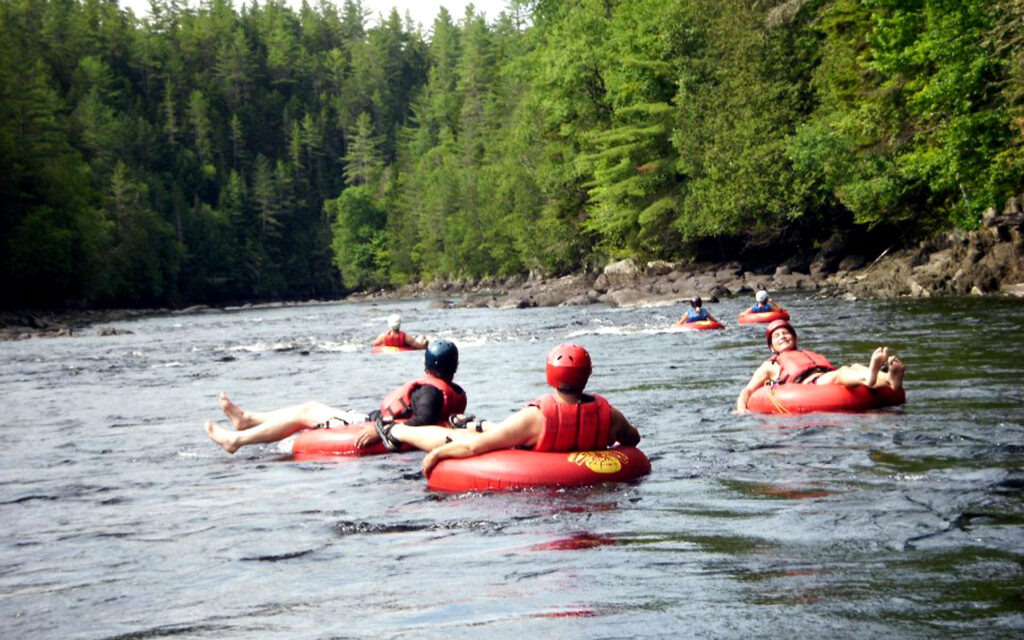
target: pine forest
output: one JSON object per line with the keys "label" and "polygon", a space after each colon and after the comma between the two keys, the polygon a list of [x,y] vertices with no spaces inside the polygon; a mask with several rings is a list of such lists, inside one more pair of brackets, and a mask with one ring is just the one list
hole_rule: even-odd
{"label": "pine forest", "polygon": [[151,14],[140,19],[113,0],[0,0],[0,275],[2,308],[156,307],[333,297],[409,283],[579,272],[622,258],[679,260],[731,256],[745,248],[820,244],[836,228],[856,228],[909,244],[941,231],[977,228],[983,212],[1024,191],[1024,0],[509,0],[500,16],[440,11],[431,24],[420,26],[401,14],[371,15],[359,0],[306,0],[298,11],[280,0],[249,0],[238,9],[230,0],[151,0]]}

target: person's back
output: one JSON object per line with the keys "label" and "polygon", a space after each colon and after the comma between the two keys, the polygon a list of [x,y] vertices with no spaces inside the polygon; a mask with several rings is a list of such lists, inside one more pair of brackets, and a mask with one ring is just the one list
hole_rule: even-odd
{"label": "person's back", "polygon": [[401,425],[382,426],[382,436],[387,446],[397,448],[399,443],[404,443],[429,451],[423,462],[424,473],[428,474],[439,460],[452,457],[470,457],[498,449],[513,448],[552,451],[575,451],[608,448],[617,442],[626,446],[635,446],[640,440],[639,432],[621,413],[600,396],[583,394],[583,390],[591,372],[590,358],[586,350],[577,345],[563,344],[549,352],[546,369],[548,383],[554,388],[554,393],[545,395],[496,424],[480,420],[473,423],[469,418],[457,421],[466,428],[454,431],[426,427],[411,430]]}

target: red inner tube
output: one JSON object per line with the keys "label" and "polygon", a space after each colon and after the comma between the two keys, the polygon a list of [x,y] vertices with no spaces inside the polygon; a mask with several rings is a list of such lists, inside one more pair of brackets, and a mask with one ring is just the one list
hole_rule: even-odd
{"label": "red inner tube", "polygon": [[767,323],[777,320],[790,320],[790,314],[783,309],[775,311],[759,312],[754,312],[749,308],[739,314],[738,319],[739,324],[744,324]]}
{"label": "red inner tube", "polygon": [[405,351],[414,351],[419,350],[418,348],[406,346],[398,346],[376,345],[371,347],[371,354],[390,353]]}
{"label": "red inner tube", "polygon": [[801,384],[797,383],[761,387],[752,394],[747,403],[747,408],[752,411],[766,413],[797,414],[801,413],[822,412],[864,411],[903,404],[905,400],[905,389],[894,390],[886,386],[874,390],[862,385],[849,387],[839,384]]}
{"label": "red inner tube", "polygon": [[428,479],[428,487],[433,490],[450,491],[495,490],[543,486],[569,486],[629,480],[647,475],[650,471],[650,462],[644,453],[634,447],[617,447],[609,450],[578,452],[543,452],[515,449],[503,449],[472,457],[442,460],[432,471]]}
{"label": "red inner tube", "polygon": [[691,322],[686,322],[685,319],[681,319],[675,326],[682,329],[699,331],[701,330],[724,329],[724,325],[714,320],[706,320]]}
{"label": "red inner tube", "polygon": [[373,421],[329,428],[306,429],[296,434],[292,443],[291,452],[295,455],[341,455],[358,456],[382,454],[390,452],[379,441],[369,447],[360,449],[355,446],[355,439],[365,426],[374,425]]}

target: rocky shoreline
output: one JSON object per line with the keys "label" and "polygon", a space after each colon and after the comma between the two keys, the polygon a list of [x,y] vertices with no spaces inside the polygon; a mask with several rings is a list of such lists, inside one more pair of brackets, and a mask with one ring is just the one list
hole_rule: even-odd
{"label": "rocky shoreline", "polygon": [[[651,262],[641,266],[629,259],[609,264],[599,273],[581,273],[557,278],[531,277],[488,278],[473,282],[459,281],[409,285],[398,289],[351,295],[347,300],[433,299],[436,306],[488,307],[501,309],[605,303],[615,307],[682,303],[697,294],[712,303],[726,297],[750,295],[760,288],[781,296],[794,291],[817,296],[854,300],[858,298],[1003,295],[1024,298],[1024,214],[1018,205],[1001,214],[987,212],[982,229],[971,232],[952,232],[912,247],[884,252],[874,257],[845,253],[841,242],[827,242],[808,264],[792,267],[784,262],[769,272],[748,270],[740,262],[709,264]],[[209,307],[195,306],[179,310],[94,310],[55,312],[12,311],[0,312],[0,340],[87,335],[115,335],[126,331],[103,325],[120,320],[159,315],[211,312]],[[283,306],[290,303],[273,303],[265,305],[247,305],[241,308]]]}

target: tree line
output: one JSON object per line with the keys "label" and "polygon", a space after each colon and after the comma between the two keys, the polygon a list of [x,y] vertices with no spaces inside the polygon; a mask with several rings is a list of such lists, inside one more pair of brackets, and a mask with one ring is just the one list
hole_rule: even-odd
{"label": "tree line", "polygon": [[141,20],[112,0],[0,0],[0,204],[2,307],[158,306],[250,300],[319,298],[411,282],[527,273],[559,274],[598,266],[613,258],[691,259],[710,243],[821,242],[831,230],[854,225],[910,242],[939,230],[976,227],[985,208],[998,207],[1024,188],[1024,0],[509,0],[500,16],[484,16],[471,8],[456,18],[443,9],[425,29],[397,13],[372,17],[359,0],[305,2],[297,12],[280,0],[253,1],[236,10],[231,0],[151,0],[151,15]]}

